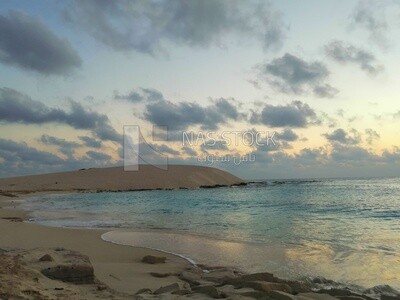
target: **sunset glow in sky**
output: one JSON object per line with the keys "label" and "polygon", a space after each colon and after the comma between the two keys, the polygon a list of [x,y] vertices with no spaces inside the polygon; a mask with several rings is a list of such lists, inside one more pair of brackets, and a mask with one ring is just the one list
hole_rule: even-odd
{"label": "sunset glow in sky", "polygon": [[[212,154],[216,157],[254,155],[256,160],[236,166],[231,163],[217,163],[212,166],[225,169],[245,178],[347,177],[352,176],[400,176],[400,47],[400,3],[396,1],[244,1],[212,0],[103,1],[0,1],[0,173],[2,177],[94,167],[122,165],[123,125],[139,125],[143,135],[152,148],[167,156],[170,163],[199,164],[199,159]],[[182,145],[182,132],[221,132],[227,131],[276,132],[277,145],[272,147],[237,145],[228,145],[218,139],[216,145]],[[168,141],[152,140],[153,125],[168,127]],[[153,155],[144,148],[143,155]]]}

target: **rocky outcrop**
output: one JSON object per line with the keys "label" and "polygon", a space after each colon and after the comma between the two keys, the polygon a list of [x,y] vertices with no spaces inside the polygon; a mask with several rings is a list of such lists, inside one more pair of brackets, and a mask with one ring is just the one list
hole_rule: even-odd
{"label": "rocky outcrop", "polygon": [[19,299],[30,300],[64,299],[75,300],[88,298],[93,299],[103,298],[104,299],[127,299],[128,295],[117,292],[111,289],[106,285],[96,279],[93,273],[93,268],[88,258],[76,252],[67,250],[57,251],[54,249],[41,249],[23,250],[13,249],[15,250],[0,251],[0,299]]}
{"label": "rocky outcrop", "polygon": [[77,284],[90,284],[94,283],[94,271],[93,267],[89,264],[73,264],[69,265],[59,265],[52,267],[47,268],[42,270],[42,274],[51,279],[61,280],[61,281],[74,283]]}

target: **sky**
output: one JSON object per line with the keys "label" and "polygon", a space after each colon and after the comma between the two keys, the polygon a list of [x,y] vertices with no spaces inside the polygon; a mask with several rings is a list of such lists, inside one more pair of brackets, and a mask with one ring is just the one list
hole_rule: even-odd
{"label": "sky", "polygon": [[[86,0],[82,1],[6,1],[0,1],[0,176],[5,177],[73,170],[81,168],[115,166],[124,164],[124,125],[140,126],[139,154],[143,161],[151,163],[198,164],[221,168],[247,179],[294,178],[375,177],[400,175],[400,73],[399,37],[400,31],[400,3],[394,0],[370,1],[293,1],[185,0],[129,1]],[[185,139],[191,133],[196,141]]]}

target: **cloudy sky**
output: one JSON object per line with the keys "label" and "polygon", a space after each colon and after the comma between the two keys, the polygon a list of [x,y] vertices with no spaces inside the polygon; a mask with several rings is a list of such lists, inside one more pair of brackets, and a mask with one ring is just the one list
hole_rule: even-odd
{"label": "cloudy sky", "polygon": [[[145,1],[26,1],[0,1],[0,176],[4,177],[91,167],[122,165],[123,125],[138,125],[148,146],[140,149],[142,155],[168,157],[168,163],[209,164],[201,161],[208,157],[254,157],[254,160],[235,165],[232,161],[213,161],[213,165],[233,172],[244,178],[277,178],[365,176],[400,176],[400,39],[400,3],[396,1],[329,1],[242,1],[238,0],[200,1],[169,0]],[[228,131],[275,134],[276,145],[258,145],[243,138],[236,143],[228,143],[221,134]],[[205,143],[190,144],[182,142],[182,132],[214,133]],[[167,126],[169,138],[156,138],[157,126]]]}

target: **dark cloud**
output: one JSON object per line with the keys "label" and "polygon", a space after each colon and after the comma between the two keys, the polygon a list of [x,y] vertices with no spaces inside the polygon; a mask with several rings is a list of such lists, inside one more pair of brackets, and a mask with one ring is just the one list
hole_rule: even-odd
{"label": "dark cloud", "polygon": [[366,139],[367,143],[371,145],[374,141],[380,139],[380,137],[379,133],[372,129],[369,128],[365,130],[366,136],[367,136]]}
{"label": "dark cloud", "polygon": [[99,138],[103,140],[108,140],[118,142],[122,142],[122,137],[114,129],[110,124],[108,117],[93,111],[85,109],[82,105],[74,101],[69,101],[70,111],[65,111],[58,108],[51,108],[40,102],[33,100],[29,97],[12,89],[6,88],[0,88],[0,122],[16,123],[35,124],[55,123],[66,124],[76,129],[83,129],[90,130]]}
{"label": "dark cloud", "polygon": [[323,98],[332,98],[339,93],[339,90],[329,84],[324,84],[314,87],[313,91],[316,96]]}
{"label": "dark cloud", "polygon": [[31,162],[39,162],[40,164],[49,165],[59,164],[62,163],[62,159],[55,155],[48,152],[38,150],[34,148],[30,147],[25,143],[18,143],[12,140],[0,139],[0,157],[6,157],[8,161],[13,160],[20,160],[28,163]]}
{"label": "dark cloud", "polygon": [[99,161],[107,161],[111,160],[112,157],[109,155],[101,152],[93,151],[87,151],[86,154],[89,157],[94,160]]}
{"label": "dark cloud", "polygon": [[205,152],[207,152],[211,150],[215,150],[228,151],[228,149],[227,142],[223,140],[218,140],[210,141],[206,140],[204,144],[203,142],[200,146],[201,150]]}
{"label": "dark cloud", "polygon": [[388,26],[385,16],[380,8],[383,3],[379,3],[379,1],[374,1],[360,0],[350,16],[352,25],[366,30],[369,34],[371,40],[384,47],[387,45],[386,30],[387,32]]}
{"label": "dark cloud", "polygon": [[[0,138],[0,176],[5,177],[9,177],[13,176],[35,174],[64,171],[75,170],[82,168],[115,166],[115,162],[110,161],[111,156],[102,153],[92,152],[83,157],[77,159],[73,157],[72,153],[66,153],[67,158],[62,158],[52,153],[34,148],[23,142],[18,142]],[[54,145],[58,147],[69,146],[72,151],[75,144],[56,137],[46,136],[41,137],[46,145]]]}
{"label": "dark cloud", "polygon": [[400,148],[396,147],[394,147],[394,149],[390,151],[391,150],[385,150],[382,154],[382,158],[386,161],[390,163],[399,163],[400,161]]}
{"label": "dark cloud", "polygon": [[277,139],[289,142],[295,141],[299,138],[297,134],[292,130],[288,128],[285,129],[279,133],[278,131],[275,135],[275,136]]}
{"label": "dark cloud", "polygon": [[139,88],[134,90],[133,90],[127,94],[121,94],[116,91],[114,93],[114,99],[121,100],[127,100],[131,102],[136,103],[144,101],[159,101],[164,99],[162,93],[157,90],[149,88]]}
{"label": "dark cloud", "polygon": [[359,133],[355,130],[351,130],[351,135],[343,129],[341,128],[334,130],[332,133],[323,135],[331,142],[336,142],[345,145],[355,145],[360,143],[361,139]]}
{"label": "dark cloud", "polygon": [[52,136],[46,135],[42,135],[40,139],[41,142],[46,145],[53,145],[68,148],[76,148],[81,146],[81,144],[74,142],[68,141],[64,139]]}
{"label": "dark cloud", "polygon": [[250,122],[254,124],[261,123],[273,127],[297,127],[299,128],[306,127],[310,124],[317,124],[320,122],[317,118],[315,111],[307,104],[300,101],[294,101],[284,106],[279,105],[277,106],[269,105],[265,105],[261,113],[254,113],[251,115]]}
{"label": "dark cloud", "polygon": [[258,66],[259,74],[260,78],[279,90],[280,91],[286,93],[302,94],[312,91],[316,96],[323,97],[332,97],[339,91],[324,82],[329,77],[329,72],[326,66],[322,63],[318,61],[308,62],[292,54],[286,53],[283,57],[273,59],[271,62]]}
{"label": "dark cloud", "polygon": [[376,63],[376,59],[374,55],[367,51],[345,43],[341,41],[333,41],[325,46],[325,51],[328,56],[338,62],[344,64],[350,63],[358,65],[361,69],[368,73],[368,74],[375,75],[383,70],[383,66]]}
{"label": "dark cloud", "polygon": [[335,144],[331,154],[330,153],[330,157],[334,162],[352,163],[367,162],[371,164],[372,163],[380,161],[383,158],[378,156],[359,146],[352,146],[339,144]]}
{"label": "dark cloud", "polygon": [[320,148],[313,149],[307,148],[303,148],[299,153],[295,154],[295,160],[302,165],[307,165],[311,164],[320,163],[327,160],[327,156],[325,152]]}
{"label": "dark cloud", "polygon": [[158,101],[147,105],[144,114],[144,118],[155,125],[162,126],[167,126],[169,130],[175,131],[179,130],[183,130],[193,125],[199,125],[203,128],[212,130],[217,129],[219,125],[224,124],[233,120],[239,120],[242,116],[238,111],[236,104],[233,99],[220,98],[220,99],[213,100],[211,105],[203,107],[193,102],[181,102],[175,103],[165,100]]}
{"label": "dark cloud", "polygon": [[78,54],[67,40],[58,37],[39,19],[20,12],[11,12],[7,14],[0,14],[0,61],[5,64],[14,65],[24,69],[38,72],[47,75],[53,74],[60,75],[68,74],[74,69],[81,66],[81,60]]}
{"label": "dark cloud", "polygon": [[87,147],[96,148],[100,148],[102,147],[102,143],[101,140],[98,140],[94,138],[87,136],[79,136],[79,138]]}
{"label": "dark cloud", "polygon": [[180,152],[164,144],[150,144],[151,147],[155,150],[161,153],[175,155],[179,155],[180,153]]}
{"label": "dark cloud", "polygon": [[279,14],[273,11],[270,6],[262,1],[256,1],[249,3],[245,3],[239,0],[225,1],[188,1],[172,0],[150,1],[131,1],[127,0],[115,1],[100,1],[92,0],[80,1],[76,0],[71,3],[64,13],[65,20],[73,25],[77,25],[91,35],[98,41],[116,50],[133,50],[144,53],[155,54],[161,52],[166,44],[170,43],[198,47],[205,47],[213,45],[221,46],[227,44],[231,38],[241,41],[245,38],[251,37],[261,41],[264,48],[268,49],[280,45],[283,37],[284,28]]}
{"label": "dark cloud", "polygon": [[80,144],[75,142],[67,141],[64,139],[52,136],[46,135],[42,135],[40,139],[41,142],[46,145],[57,146],[61,153],[65,154],[66,156],[71,157],[74,155],[74,150],[77,148],[83,146]]}
{"label": "dark cloud", "polygon": [[197,152],[193,149],[191,147],[185,146],[183,148],[182,146],[182,151],[187,155],[195,157],[196,155],[197,157]]}

